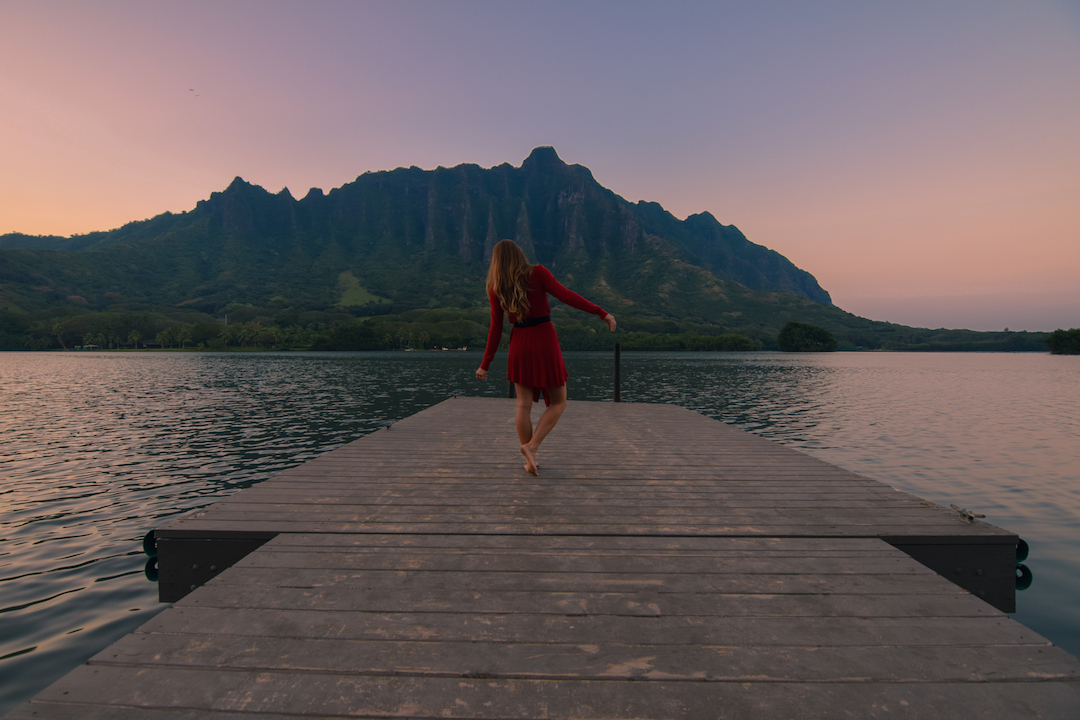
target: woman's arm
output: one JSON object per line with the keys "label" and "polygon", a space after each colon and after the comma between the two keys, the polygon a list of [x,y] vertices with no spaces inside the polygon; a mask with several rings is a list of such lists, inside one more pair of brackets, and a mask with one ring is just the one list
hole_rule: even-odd
{"label": "woman's arm", "polygon": [[[576,293],[568,289],[557,281],[551,273],[543,265],[538,265],[534,271],[539,274],[544,290],[566,304],[587,313],[596,315],[607,322],[607,318],[610,314],[597,305],[592,303]],[[607,324],[614,330],[610,323]]]}
{"label": "woman's arm", "polygon": [[482,380],[486,379],[490,365],[493,360],[502,337],[504,313],[494,293],[489,293],[489,302],[491,309],[491,315],[489,331],[485,352],[481,366],[476,370],[476,377]]}

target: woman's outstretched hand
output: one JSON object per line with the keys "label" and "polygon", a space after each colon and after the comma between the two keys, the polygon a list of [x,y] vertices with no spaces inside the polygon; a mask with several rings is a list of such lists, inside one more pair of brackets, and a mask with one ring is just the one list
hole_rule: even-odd
{"label": "woman's outstretched hand", "polygon": [[488,371],[487,371],[482,368],[478,368],[475,373],[477,380],[486,380],[488,375]]}
{"label": "woman's outstretched hand", "polygon": [[612,314],[608,313],[603,319],[608,326],[611,332],[614,332],[616,329],[616,320]]}

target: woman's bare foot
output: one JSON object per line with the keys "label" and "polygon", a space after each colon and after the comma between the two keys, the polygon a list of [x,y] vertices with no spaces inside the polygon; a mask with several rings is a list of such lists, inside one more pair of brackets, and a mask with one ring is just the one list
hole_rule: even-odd
{"label": "woman's bare foot", "polygon": [[520,445],[520,451],[526,460],[525,466],[525,470],[534,476],[538,476],[539,469],[536,462],[535,453],[526,445]]}

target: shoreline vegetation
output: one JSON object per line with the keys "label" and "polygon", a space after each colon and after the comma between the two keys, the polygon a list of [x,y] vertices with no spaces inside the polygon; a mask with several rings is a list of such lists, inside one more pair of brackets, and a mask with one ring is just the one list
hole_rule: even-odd
{"label": "shoreline vegetation", "polygon": [[[231,304],[222,317],[173,308],[103,312],[63,308],[27,313],[0,309],[0,351],[87,349],[92,350],[312,350],[317,351],[483,349],[490,315],[486,307],[414,309],[399,313],[358,317],[345,308],[328,311],[296,311]],[[763,324],[724,326],[701,322],[682,322],[631,314],[620,317],[620,330],[613,336],[591,318],[579,319],[558,306],[552,312],[564,350],[611,350],[617,341],[626,351],[742,351],[775,350],[802,351],[859,350],[968,352],[972,351],[1080,353],[1080,329],[1040,332],[981,332],[966,330],[932,330],[877,323],[862,328],[824,327],[808,323],[790,322],[779,332]]]}
{"label": "shoreline vegetation", "polygon": [[1048,335],[1046,343],[1052,354],[1059,354],[1080,355],[1080,327],[1068,330],[1059,329]]}

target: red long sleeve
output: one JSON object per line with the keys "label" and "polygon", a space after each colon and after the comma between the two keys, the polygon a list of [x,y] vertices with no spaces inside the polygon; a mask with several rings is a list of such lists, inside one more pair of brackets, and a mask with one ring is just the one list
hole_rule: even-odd
{"label": "red long sleeve", "polygon": [[486,371],[488,370],[497,350],[502,337],[503,329],[504,312],[495,294],[491,291],[489,298],[491,313],[489,332],[486,346],[481,368]]}
{"label": "red long sleeve", "polygon": [[[592,303],[576,293],[568,289],[557,281],[547,268],[539,264],[533,272],[533,280],[540,279],[546,292],[554,296],[561,301],[577,309],[590,314],[596,315],[602,319],[607,315],[606,311],[599,306]],[[551,314],[549,305],[545,312],[539,314]],[[530,316],[538,315],[530,309]],[[546,297],[543,304],[547,305]]]}

